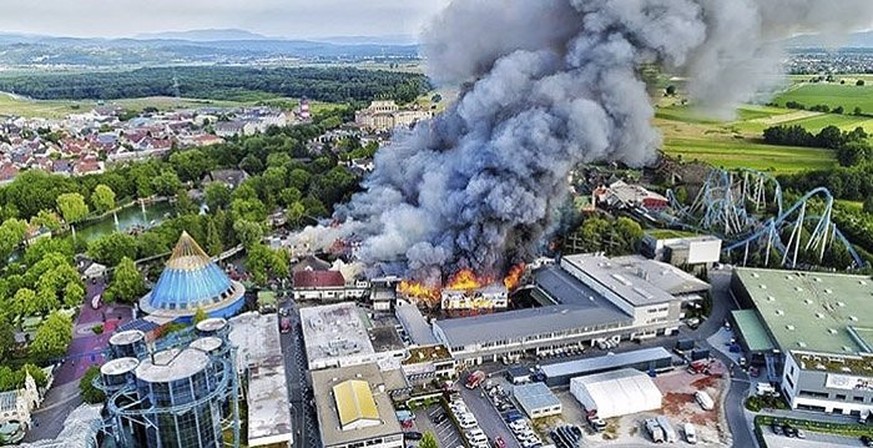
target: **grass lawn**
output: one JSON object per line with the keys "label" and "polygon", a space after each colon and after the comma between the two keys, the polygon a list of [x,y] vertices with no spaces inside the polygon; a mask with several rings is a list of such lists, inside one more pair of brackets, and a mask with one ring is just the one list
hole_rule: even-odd
{"label": "grass lawn", "polygon": [[[71,114],[88,112],[94,107],[98,105],[97,101],[91,100],[32,100],[6,94],[0,93],[0,115],[13,115],[27,117],[40,117],[54,119],[63,118]],[[123,99],[107,101],[104,104],[116,104],[127,109],[141,109],[151,106],[162,110],[211,106],[235,106],[245,104],[231,101],[205,100],[183,98],[179,99],[168,97],[146,97],[142,98]]]}
{"label": "grass lawn", "polygon": [[851,113],[855,107],[860,107],[864,113],[873,113],[873,83],[868,81],[868,85],[860,87],[854,85],[854,82],[849,82],[845,85],[835,84],[805,84],[796,86],[777,96],[773,101],[781,106],[790,101],[795,101],[809,107],[821,104],[830,106],[832,108],[842,106],[846,112]]}
{"label": "grass lawn", "polygon": [[864,117],[847,115],[825,114],[821,115],[782,123],[780,124],[788,126],[799,125],[811,132],[816,133],[820,131],[824,127],[833,125],[844,130],[851,130],[857,127],[865,128],[868,133],[873,132],[873,120],[869,117]]}
{"label": "grass lawn", "polygon": [[[168,110],[205,107],[228,107],[245,106],[258,104],[271,105],[287,109],[295,108],[299,103],[298,99],[281,97],[265,99],[253,99],[249,101],[221,100],[163,97],[144,97],[113,100],[104,101],[104,104],[118,105],[126,109],[141,110],[146,107],[154,107],[160,110]],[[94,100],[33,100],[0,92],[0,115],[11,115],[27,117],[39,117],[53,119],[64,118],[71,114],[88,112],[99,103]],[[312,113],[318,113],[338,107],[338,104],[315,101],[311,101],[310,106]]]}
{"label": "grass lawn", "polygon": [[761,144],[742,139],[729,140],[721,139],[688,139],[666,138],[663,150],[671,156],[680,156],[685,161],[691,161],[696,160],[708,163],[716,167],[733,168],[747,168],[776,173],[788,173],[806,170],[821,169],[832,167],[835,162],[833,151],[824,149],[776,146]]}

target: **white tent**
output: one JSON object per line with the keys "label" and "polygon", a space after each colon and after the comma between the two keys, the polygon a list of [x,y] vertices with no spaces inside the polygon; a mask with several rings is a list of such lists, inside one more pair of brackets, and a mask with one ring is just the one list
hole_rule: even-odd
{"label": "white tent", "polygon": [[632,414],[659,409],[662,404],[662,394],[649,376],[635,369],[622,369],[614,371],[574,378],[570,382],[570,391],[579,402],[589,411],[596,411],[601,418],[607,418]]}

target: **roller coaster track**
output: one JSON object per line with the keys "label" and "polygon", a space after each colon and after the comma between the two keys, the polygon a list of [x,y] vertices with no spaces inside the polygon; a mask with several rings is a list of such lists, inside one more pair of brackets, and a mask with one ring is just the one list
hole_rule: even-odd
{"label": "roller coaster track", "polygon": [[[854,267],[861,267],[865,264],[854,248],[832,221],[834,198],[828,189],[820,186],[808,192],[787,209],[783,209],[782,189],[777,180],[769,175],[751,170],[727,171],[713,168],[708,175],[691,205],[687,206],[680,203],[672,191],[666,193],[676,214],[668,224],[716,234],[725,241],[723,252],[729,253],[740,249],[744,251],[743,261],[747,261],[750,250],[763,251],[765,265],[770,265],[771,248],[781,256],[781,267],[797,268],[799,253],[812,251],[821,263],[830,244],[841,243],[853,259]],[[807,213],[810,206],[819,207],[819,200],[824,204],[819,214],[813,215]],[[775,213],[762,221],[761,215],[775,209]],[[803,232],[812,228],[809,238],[803,241]],[[789,228],[791,232],[787,242],[781,238]]]}

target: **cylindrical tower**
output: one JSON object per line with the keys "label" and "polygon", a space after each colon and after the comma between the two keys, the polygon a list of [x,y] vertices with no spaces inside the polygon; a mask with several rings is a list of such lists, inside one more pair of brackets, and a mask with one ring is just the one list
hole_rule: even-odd
{"label": "cylindrical tower", "polygon": [[134,371],[139,364],[139,360],[131,357],[111,359],[101,366],[100,370],[101,374],[102,388],[108,395],[130,384],[133,384],[134,376]]}
{"label": "cylindrical tower", "polygon": [[112,335],[109,341],[112,355],[113,358],[123,358],[127,357],[134,358],[138,358],[147,352],[145,335],[142,331],[136,330],[130,330],[119,332]]}
{"label": "cylindrical tower", "polygon": [[147,410],[144,414],[153,424],[146,428],[146,443],[149,448],[159,448],[174,447],[184,448],[221,447],[221,401],[214,393],[220,388],[226,387],[214,373],[210,366],[210,358],[206,353],[197,349],[187,348],[183,350],[175,349],[165,350],[143,360],[136,369],[136,386],[139,397],[149,403],[142,409]]}
{"label": "cylindrical tower", "polygon": [[224,318],[207,318],[196,324],[196,331],[199,336],[212,336],[222,338],[227,337],[230,331],[230,327]]}

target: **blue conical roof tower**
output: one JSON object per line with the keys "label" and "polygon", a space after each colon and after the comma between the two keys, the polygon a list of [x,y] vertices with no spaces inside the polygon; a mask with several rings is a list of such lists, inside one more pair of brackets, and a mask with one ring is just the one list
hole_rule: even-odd
{"label": "blue conical roof tower", "polygon": [[231,280],[224,272],[203,250],[187,232],[183,232],[153,290],[140,301],[140,307],[148,314],[185,320],[195,314],[201,308],[212,317],[229,317],[237,313],[244,304],[244,287],[239,283]]}

